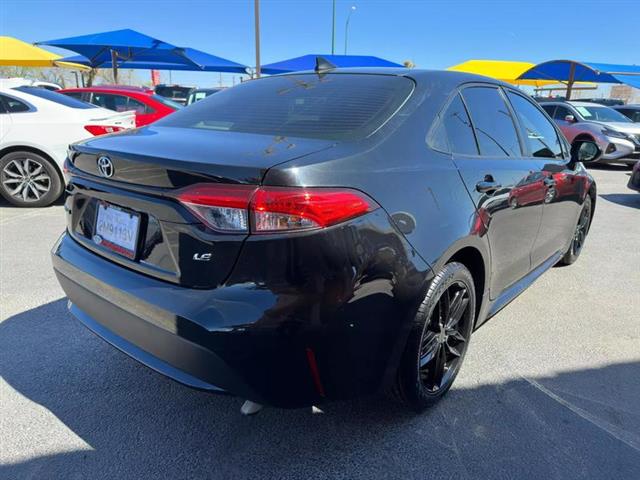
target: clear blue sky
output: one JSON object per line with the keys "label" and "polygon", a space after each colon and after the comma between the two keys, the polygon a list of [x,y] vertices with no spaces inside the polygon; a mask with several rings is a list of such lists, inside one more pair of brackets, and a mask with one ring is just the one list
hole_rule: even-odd
{"label": "clear blue sky", "polygon": [[[471,58],[514,60],[537,62],[550,59],[567,58],[609,63],[640,63],[640,13],[638,0],[601,1],[498,1],[336,0],[336,53],[343,53],[345,21],[351,5],[356,5],[349,28],[349,54],[371,54],[399,62],[410,59],[420,68],[444,68]],[[131,28],[181,46],[188,46],[249,65],[254,65],[253,0],[167,0],[143,1],[129,0],[71,1],[0,0],[0,34],[12,36],[31,42],[124,28]],[[261,0],[262,62],[267,63],[308,53],[331,53],[331,0]],[[173,81],[204,86],[218,83],[218,74],[193,72],[173,72]],[[146,78],[149,73],[142,71],[139,76]],[[225,84],[232,80],[225,75]]]}

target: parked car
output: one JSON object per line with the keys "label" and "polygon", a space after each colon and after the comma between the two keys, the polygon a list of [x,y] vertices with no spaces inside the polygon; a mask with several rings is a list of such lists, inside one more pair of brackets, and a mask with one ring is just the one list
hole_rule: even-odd
{"label": "parked car", "polygon": [[185,86],[173,84],[173,85],[160,84],[155,87],[155,92],[156,94],[169,99],[182,105],[186,105],[188,94],[196,87],[190,86]]}
{"label": "parked car", "polygon": [[583,102],[594,103],[602,105],[611,107],[624,104],[624,101],[620,99],[602,98],[586,98],[582,99],[581,97],[580,101]]}
{"label": "parked car", "polygon": [[637,162],[634,167],[632,171],[632,173],[628,182],[628,188],[640,192],[640,162]]}
{"label": "parked car", "polygon": [[627,117],[633,122],[640,123],[640,104],[629,104],[627,105],[621,105],[613,107],[615,110],[621,113]]}
{"label": "parked car", "polygon": [[[254,80],[216,94],[140,130],[73,144],[66,166],[70,180],[66,202],[68,227],[52,250],[53,265],[74,316],[99,336],[148,366],[187,385],[216,392],[224,391],[249,399],[244,412],[255,412],[260,404],[293,408],[387,390],[419,412],[447,392],[462,365],[472,331],[498,312],[555,263],[573,264],[581,253],[595,207],[597,186],[580,161],[594,161],[601,152],[595,143],[577,141],[571,148],[554,124],[534,101],[510,85],[465,73],[387,69],[360,71],[356,69],[280,75]],[[526,201],[510,206],[509,194],[534,171],[543,178],[526,191]]]}
{"label": "parked car", "polygon": [[540,105],[553,118],[569,141],[580,140],[586,140],[595,141],[604,153],[599,161],[601,163],[624,163],[632,166],[640,156],[640,125],[635,124],[619,112],[609,107],[586,102],[545,102]]}
{"label": "parked car", "polygon": [[69,144],[93,136],[120,131],[134,126],[134,115],[129,112],[119,114],[93,106],[61,94],[26,83],[0,81],[0,194],[11,203],[17,206],[39,207],[49,205],[61,196],[64,186],[62,168]]}
{"label": "parked car", "polygon": [[190,105],[211,95],[220,91],[222,88],[199,88],[191,91],[188,96],[186,103],[186,105]]}
{"label": "parked car", "polygon": [[59,91],[61,93],[94,105],[118,112],[131,111],[135,112],[135,120],[137,128],[153,122],[180,109],[182,105],[155,94],[144,88],[129,86],[94,86],[93,87],[66,89]]}
{"label": "parked car", "polygon": [[18,85],[30,85],[36,87],[40,87],[48,90],[57,91],[63,88],[60,85],[50,82],[31,80],[25,78],[17,77],[12,78],[0,79],[0,81]]}

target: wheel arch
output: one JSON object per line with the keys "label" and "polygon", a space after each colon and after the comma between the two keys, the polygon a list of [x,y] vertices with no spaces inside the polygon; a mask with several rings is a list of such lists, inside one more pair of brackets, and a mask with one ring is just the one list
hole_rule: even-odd
{"label": "wheel arch", "polygon": [[476,303],[475,307],[476,311],[476,326],[483,322],[484,319],[480,319],[481,312],[486,311],[486,304],[489,299],[488,291],[490,272],[490,252],[487,244],[478,237],[473,236],[457,242],[442,255],[440,259],[434,266],[434,271],[437,272],[448,263],[453,262],[457,262],[463,264],[470,272],[474,280],[474,287],[476,291]]}
{"label": "wheel arch", "polygon": [[0,150],[0,159],[1,159],[8,154],[16,152],[25,151],[33,153],[39,155],[43,157],[50,162],[55,169],[62,183],[64,189],[64,176],[62,171],[59,165],[55,160],[52,155],[41,149],[32,146],[24,145],[11,145]]}

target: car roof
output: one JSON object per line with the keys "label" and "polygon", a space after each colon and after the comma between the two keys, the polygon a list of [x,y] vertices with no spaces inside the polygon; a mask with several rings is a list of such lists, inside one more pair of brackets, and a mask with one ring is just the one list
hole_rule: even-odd
{"label": "car roof", "polygon": [[152,91],[149,90],[142,87],[130,86],[121,86],[117,85],[113,86],[103,85],[98,86],[84,87],[75,88],[71,88],[63,89],[65,91],[96,91],[130,93],[137,93],[147,95],[151,95]]}
{"label": "car roof", "polygon": [[597,103],[593,102],[575,101],[568,101],[569,104],[575,106],[591,107],[598,106],[603,107],[607,107],[611,108],[610,106]]}
{"label": "car roof", "polygon": [[616,105],[611,107],[611,108],[618,109],[640,109],[640,104],[625,104],[623,105]]}

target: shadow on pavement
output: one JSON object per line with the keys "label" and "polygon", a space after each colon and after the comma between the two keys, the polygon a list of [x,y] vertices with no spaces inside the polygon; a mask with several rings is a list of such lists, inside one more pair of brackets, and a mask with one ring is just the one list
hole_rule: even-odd
{"label": "shadow on pavement", "polygon": [[604,194],[598,195],[608,201],[624,206],[633,208],[640,209],[640,193],[634,192],[630,190],[630,193],[618,194]]}
{"label": "shadow on pavement", "polygon": [[[45,408],[92,449],[34,457],[0,466],[0,478],[154,478],[438,478],[640,478],[640,363],[614,364],[591,370],[564,372],[550,378],[516,379],[505,383],[478,385],[472,388],[454,388],[443,402],[418,417],[380,397],[327,405],[322,415],[309,410],[266,410],[254,418],[239,416],[240,399],[189,390],[143,367],[88,332],[67,314],[64,299],[15,315],[0,324],[0,374],[12,390]],[[3,422],[35,442],[40,438],[17,418]],[[57,426],[48,430],[47,435],[69,434]],[[2,442],[13,443],[10,436]]]}

